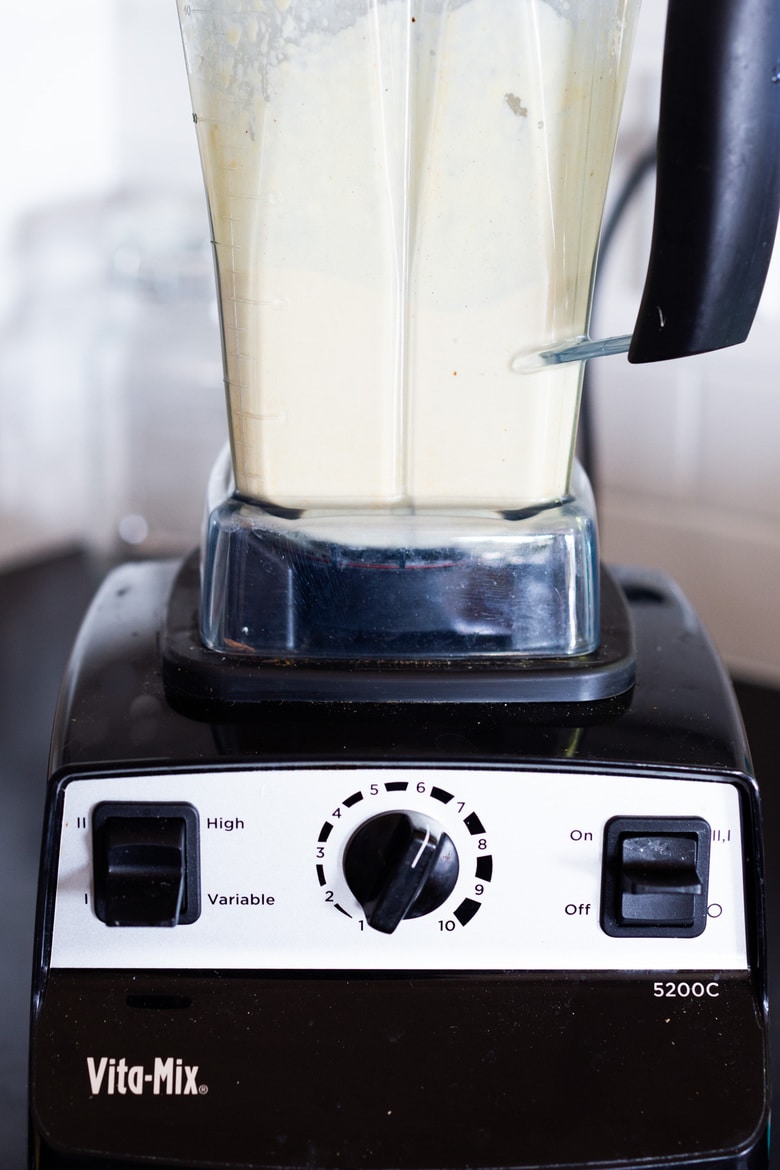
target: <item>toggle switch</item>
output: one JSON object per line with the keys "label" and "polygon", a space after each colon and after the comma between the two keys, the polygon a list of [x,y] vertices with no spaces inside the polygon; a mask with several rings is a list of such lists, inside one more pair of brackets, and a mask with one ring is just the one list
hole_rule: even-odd
{"label": "toggle switch", "polygon": [[93,812],[93,871],[96,915],[109,926],[174,926],[194,922],[200,912],[198,814],[190,804],[103,802]]}
{"label": "toggle switch", "polygon": [[694,937],[702,933],[706,925],[710,842],[711,832],[709,824],[701,818],[641,817],[616,817],[606,826],[603,857],[601,926],[611,936]]}

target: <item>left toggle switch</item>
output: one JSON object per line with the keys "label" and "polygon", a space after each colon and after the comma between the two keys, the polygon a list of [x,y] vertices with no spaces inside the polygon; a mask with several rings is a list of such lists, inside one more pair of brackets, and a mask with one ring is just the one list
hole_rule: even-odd
{"label": "left toggle switch", "polygon": [[197,810],[190,804],[113,802],[103,802],[95,808],[92,820],[95,911],[98,918],[110,926],[174,926],[194,922],[200,912],[199,842]]}

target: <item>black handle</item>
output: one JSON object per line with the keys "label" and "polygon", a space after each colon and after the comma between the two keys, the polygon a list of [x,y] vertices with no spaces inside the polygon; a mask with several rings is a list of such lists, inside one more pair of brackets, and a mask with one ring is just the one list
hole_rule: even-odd
{"label": "black handle", "polygon": [[660,111],[655,218],[648,274],[629,353],[629,362],[644,363],[705,352],[744,342],[749,332],[765,281],[777,224],[780,184],[780,0],[669,0]]}

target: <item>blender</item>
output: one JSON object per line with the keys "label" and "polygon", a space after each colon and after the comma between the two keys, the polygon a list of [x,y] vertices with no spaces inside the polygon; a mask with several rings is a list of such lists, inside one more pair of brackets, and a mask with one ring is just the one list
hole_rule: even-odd
{"label": "blender", "polygon": [[662,575],[600,565],[593,494],[573,455],[584,361],[627,349],[630,361],[658,361],[738,343],[747,335],[766,274],[778,212],[778,7],[774,0],[672,0],[669,6],[659,143],[657,208],[647,285],[632,337],[591,341],[588,327],[598,236],[639,0],[179,0],[179,14],[214,243],[231,448],[208,484],[202,548],[184,561],[126,564],[107,577],[75,645],[55,723],[41,871],[31,1038],[31,1157],[33,1167],[457,1170],[475,1167],[766,1165],[769,1103],[759,800],[738,712],[721,664],[684,596]]}

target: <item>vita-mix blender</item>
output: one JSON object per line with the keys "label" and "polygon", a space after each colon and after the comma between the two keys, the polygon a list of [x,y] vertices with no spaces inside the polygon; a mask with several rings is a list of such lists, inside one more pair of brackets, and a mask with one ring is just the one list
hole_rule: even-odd
{"label": "vita-mix blender", "polygon": [[761,292],[777,220],[780,21],[777,0],[670,0],[665,54],[654,243],[645,293],[633,337],[594,343],[587,338],[595,254],[639,0],[179,0],[179,13],[214,242],[231,444],[209,482],[202,549],[183,562],[130,563],[109,575],[79,635],[56,716],[42,864],[31,1043],[31,1165],[37,1168],[403,1170],[766,1165],[769,1104],[759,804],[738,711],[721,665],[687,602],[663,575],[601,566],[592,493],[573,456],[584,361],[623,348],[635,362],[678,357],[743,341]]}

